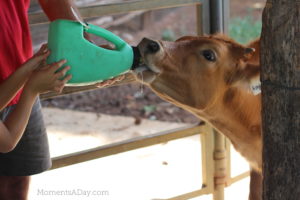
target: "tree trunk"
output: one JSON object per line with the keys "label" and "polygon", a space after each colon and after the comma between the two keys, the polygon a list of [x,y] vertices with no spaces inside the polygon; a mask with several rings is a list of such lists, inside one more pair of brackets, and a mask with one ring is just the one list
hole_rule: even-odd
{"label": "tree trunk", "polygon": [[262,72],[261,76],[262,84],[262,103],[263,109],[262,114],[263,128],[263,173],[264,177],[263,186],[263,200],[300,200],[300,0],[268,0],[263,13],[263,28],[261,42],[261,58]]}

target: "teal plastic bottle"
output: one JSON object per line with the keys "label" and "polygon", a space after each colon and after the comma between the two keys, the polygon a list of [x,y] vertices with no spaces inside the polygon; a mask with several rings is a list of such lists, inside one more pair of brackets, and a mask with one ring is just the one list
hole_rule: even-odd
{"label": "teal plastic bottle", "polygon": [[[67,74],[72,74],[72,79],[66,84],[71,85],[87,85],[109,79],[129,71],[133,64],[134,58],[133,48],[120,38],[109,31],[100,27],[91,24],[83,25],[79,22],[59,19],[50,23],[48,38],[48,48],[50,49],[51,53],[47,60],[48,65],[49,64],[66,58],[67,62],[64,66],[70,65],[71,67]],[[113,50],[102,48],[92,43],[84,38],[84,32],[90,33],[100,37],[110,42],[115,45],[115,49]]]}

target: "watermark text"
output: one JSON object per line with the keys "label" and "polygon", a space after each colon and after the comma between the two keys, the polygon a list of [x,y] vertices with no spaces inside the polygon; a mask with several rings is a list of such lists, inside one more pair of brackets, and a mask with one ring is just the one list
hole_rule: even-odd
{"label": "watermark text", "polygon": [[107,190],[87,190],[78,188],[76,189],[56,190],[52,190],[38,189],[37,191],[37,195],[40,196],[83,196],[87,197],[96,196],[109,196],[109,191]]}

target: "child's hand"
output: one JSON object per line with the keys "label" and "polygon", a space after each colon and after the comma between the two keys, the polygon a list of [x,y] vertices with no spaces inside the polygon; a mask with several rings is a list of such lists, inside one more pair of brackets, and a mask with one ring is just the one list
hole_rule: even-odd
{"label": "child's hand", "polygon": [[34,92],[38,94],[47,92],[52,91],[61,92],[66,82],[71,79],[71,75],[66,76],[64,79],[62,79],[70,68],[69,66],[64,67],[63,69],[58,72],[56,72],[62,65],[66,63],[66,60],[62,60],[60,61],[46,66],[33,72],[28,81],[26,84],[25,88],[30,89]]}
{"label": "child's hand", "polygon": [[49,56],[50,52],[47,47],[47,44],[43,44],[38,52],[31,58],[26,62],[23,65],[24,69],[26,69],[28,73],[32,72],[39,67],[42,66],[46,65],[46,58]]}

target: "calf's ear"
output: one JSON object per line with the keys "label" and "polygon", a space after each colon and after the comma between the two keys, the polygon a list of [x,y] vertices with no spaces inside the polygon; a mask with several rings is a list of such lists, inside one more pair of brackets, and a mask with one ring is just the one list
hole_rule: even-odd
{"label": "calf's ear", "polygon": [[257,53],[254,47],[255,46],[248,46],[246,47],[237,43],[231,43],[229,51],[230,51],[233,59],[234,65],[227,73],[225,76],[225,81],[229,84],[250,83],[253,78],[255,78],[259,77],[260,71],[260,65],[257,57]]}
{"label": "calf's ear", "polygon": [[255,49],[253,48],[246,47],[243,51],[244,51],[242,56],[240,59],[239,64],[237,67],[240,74],[241,72],[241,80],[249,80],[253,78],[258,76],[260,72],[260,67],[258,64],[254,64],[250,62],[253,57],[255,53]]}
{"label": "calf's ear", "polygon": [[238,61],[240,60],[246,62],[250,60],[251,60],[254,55],[256,51],[255,48],[249,47],[245,47],[239,44],[235,43],[233,43],[232,45],[231,43],[230,49],[229,49],[232,54],[233,58]]}
{"label": "calf's ear", "polygon": [[250,82],[252,78],[259,76],[260,72],[260,67],[261,66],[248,63],[241,62],[238,64],[232,69],[226,73],[225,78],[225,82],[230,85],[239,82]]}
{"label": "calf's ear", "polygon": [[259,64],[254,64],[251,60],[254,55],[255,51],[255,49],[254,48],[246,47],[239,45],[234,45],[231,50],[235,64],[236,65],[232,68],[230,70],[227,74],[225,78],[225,80],[228,84],[232,84],[238,82],[236,81],[248,82],[253,78],[258,76],[260,72],[260,68]]}
{"label": "calf's ear", "polygon": [[259,65],[260,61],[259,63],[260,57],[260,39],[257,39],[253,41],[248,44],[247,47],[252,48],[256,49],[255,50],[255,52],[251,59],[247,61],[248,63],[257,64]]}
{"label": "calf's ear", "polygon": [[248,47],[244,49],[243,60],[246,61],[250,60],[253,56],[255,52],[255,49],[254,48],[250,48]]}

